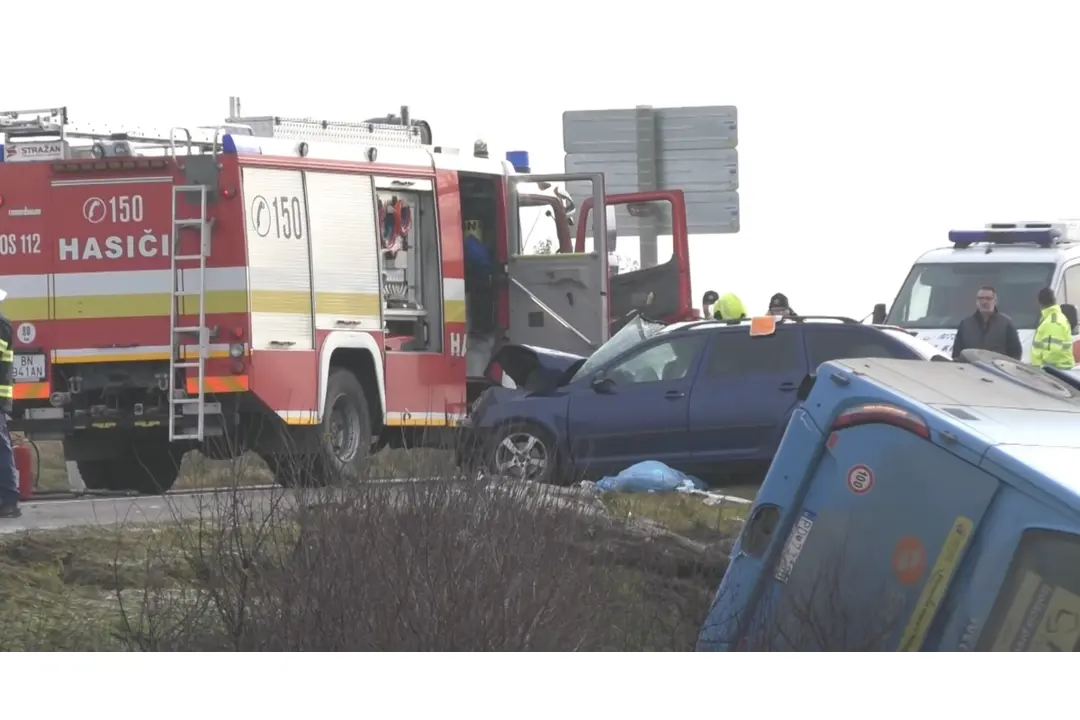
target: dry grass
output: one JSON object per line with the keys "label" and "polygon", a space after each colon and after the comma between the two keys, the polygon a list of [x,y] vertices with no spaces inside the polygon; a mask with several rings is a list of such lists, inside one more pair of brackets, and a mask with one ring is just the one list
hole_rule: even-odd
{"label": "dry grass", "polygon": [[[166,524],[24,532],[0,538],[0,650],[690,650],[728,558],[720,548],[737,528],[736,507],[711,508],[688,496],[604,497],[605,513],[591,496],[537,486],[448,480],[399,486],[361,485],[304,494],[274,489],[272,502],[258,505],[239,487],[213,496],[196,520]],[[634,528],[633,522],[647,514],[677,530],[692,530],[698,541],[688,544]],[[406,467],[392,466],[394,476],[421,474],[425,463],[444,461],[438,455],[405,453]]]}

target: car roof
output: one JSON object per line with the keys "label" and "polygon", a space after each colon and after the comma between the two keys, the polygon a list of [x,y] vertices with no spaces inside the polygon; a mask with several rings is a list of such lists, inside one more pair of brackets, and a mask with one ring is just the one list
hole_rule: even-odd
{"label": "car roof", "polygon": [[1001,466],[1024,471],[1024,479],[1080,510],[1080,477],[1074,470],[1080,455],[1080,392],[1033,367],[1015,363],[1017,370],[1005,371],[991,370],[966,363],[927,363],[878,358],[829,361],[819,369],[819,377],[830,366],[854,370],[853,383],[868,383],[874,390],[856,388],[861,395],[894,403],[934,417],[936,427],[947,426],[960,441]]}
{"label": "car roof", "polygon": [[[738,328],[749,328],[751,321],[750,317],[737,321],[729,321],[713,319],[698,319],[673,323],[660,330],[657,334],[694,330],[726,330]],[[863,324],[851,318],[842,316],[797,316],[793,318],[780,318],[777,324],[777,328],[785,326],[795,326],[815,324],[822,324],[876,328],[876,326]]]}

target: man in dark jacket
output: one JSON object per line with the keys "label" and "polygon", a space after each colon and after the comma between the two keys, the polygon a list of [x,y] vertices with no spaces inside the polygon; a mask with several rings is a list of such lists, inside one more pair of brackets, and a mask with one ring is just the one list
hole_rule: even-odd
{"label": "man in dark jacket", "polygon": [[983,286],[978,289],[976,300],[976,312],[962,320],[957,329],[952,348],[952,354],[954,361],[960,359],[960,353],[966,349],[984,349],[1003,354],[1018,360],[1022,358],[1023,350],[1017,330],[1009,317],[999,312],[996,306],[996,290],[990,286]]}

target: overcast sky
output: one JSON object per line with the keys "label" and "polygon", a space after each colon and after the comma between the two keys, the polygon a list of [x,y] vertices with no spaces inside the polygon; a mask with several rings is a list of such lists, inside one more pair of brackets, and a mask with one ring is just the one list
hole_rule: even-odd
{"label": "overcast sky", "polygon": [[[209,123],[224,118],[230,93],[242,96],[245,114],[311,115],[348,120],[386,114],[405,104],[432,124],[437,141],[469,147],[476,136],[486,138],[493,151],[528,149],[537,172],[562,172],[561,114],[566,109],[733,104],[740,109],[741,233],[693,239],[691,247],[695,295],[709,288],[739,292],[752,308],[763,308],[771,292],[786,291],[797,311],[866,315],[875,301],[891,301],[911,263],[921,251],[943,244],[948,228],[1021,219],[1080,218],[1080,61],[1076,47],[1080,5],[1041,2],[1001,3],[1002,11],[988,11],[985,3],[687,2],[668,0],[662,3],[534,2],[383,3],[352,12],[348,4],[308,1],[301,3],[186,2],[173,4],[98,2],[75,13],[18,3],[5,11],[3,106],[68,105],[74,119]],[[170,22],[159,8],[182,8],[192,16]]]}

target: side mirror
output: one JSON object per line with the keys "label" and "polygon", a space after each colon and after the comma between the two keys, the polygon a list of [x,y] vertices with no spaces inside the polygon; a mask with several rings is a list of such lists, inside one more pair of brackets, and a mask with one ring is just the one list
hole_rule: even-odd
{"label": "side mirror", "polygon": [[872,324],[883,324],[887,315],[887,309],[885,303],[879,303],[874,305],[872,317]]}
{"label": "side mirror", "polygon": [[603,375],[598,375],[591,381],[591,386],[594,391],[599,394],[612,394],[614,387],[614,381]]}
{"label": "side mirror", "polygon": [[797,397],[799,401],[806,401],[816,382],[816,374],[811,373],[806,375],[800,384],[797,390]]}

